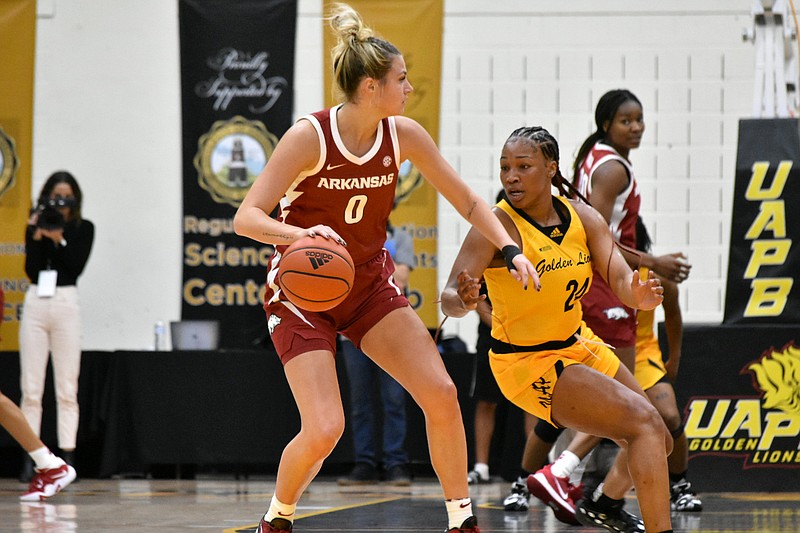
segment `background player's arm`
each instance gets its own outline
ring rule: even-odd
[[[476,310],[479,316],[481,322],[485,325],[491,327],[492,323],[492,308],[488,299],[483,299],[485,300],[480,300],[477,304]]]
[[[617,197],[628,187],[630,178],[622,162],[611,160],[599,166],[592,174],[591,204],[603,217],[609,225]],[[653,271],[663,278],[680,283],[688,277],[691,267],[688,263],[684,254],[679,252],[658,256],[654,256],[641,251],[637,254],[621,247],[620,252],[633,270],[643,266]]]
[[[395,265],[395,270],[393,277],[398,286],[401,290],[405,290],[408,286],[410,278],[410,273],[413,268],[415,259],[414,254],[413,240],[409,234],[401,229],[395,228],[392,238],[395,244],[395,252],[393,258]]]
[[[600,214],[590,206],[582,203],[574,202],[572,204],[579,216],[584,226],[594,269],[601,274],[617,297],[627,306],[640,309],[652,309],[659,305],[662,300],[660,281],[657,277],[641,281],[638,271],[632,271],[615,244],[607,224]]]
[[[665,328],[668,345],[668,357],[665,362],[665,366],[669,379],[674,383],[676,379],[681,357],[683,324],[682,319],[682,315],[679,303],[679,291],[677,286],[674,282],[667,280],[662,280],[664,290],[663,294],[664,300],[662,304],[665,315]]]

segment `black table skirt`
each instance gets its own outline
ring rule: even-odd
[[[78,441],[78,467],[84,477],[107,477],[117,474],[137,475],[147,471],[151,465],[210,465],[234,467],[238,472],[261,468],[274,472],[284,446],[299,431],[299,416],[277,355],[271,350],[221,350],[215,351],[158,352],[146,351],[83,352],[78,396],[81,413]],[[475,354],[445,353],[443,359],[458,388],[468,439],[472,442],[473,408],[469,393]],[[409,397],[407,402],[408,418],[407,450],[418,471],[431,467],[422,412]],[[513,412],[513,452],[509,453],[509,445],[503,431],[497,431],[494,461],[507,463],[506,469],[512,476],[518,467],[523,441],[521,412]],[[0,389],[16,403],[19,399],[19,361],[17,352],[0,352]],[[7,433],[0,431],[0,476],[17,476],[23,452]],[[55,429],[55,405],[51,373],[49,369],[44,403],[42,440],[53,449],[57,448]],[[349,468],[353,460],[352,437],[348,423],[343,437],[326,462],[326,467],[333,470]],[[349,405],[349,391],[343,361],[336,357],[345,413]]]

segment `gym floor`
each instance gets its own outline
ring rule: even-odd
[[[21,503],[17,498],[26,487],[14,479],[0,479],[0,532],[160,532],[198,531],[218,533],[252,532],[266,509],[274,488],[274,477],[250,478],[246,480],[198,476],[196,480],[82,479],[44,503]],[[445,512],[438,483],[433,478],[415,479],[410,487],[393,487],[379,483],[354,487],[339,487],[333,478],[320,477],[313,482],[299,503],[295,532],[366,532],[387,533],[442,532],[445,528]],[[800,532],[800,492],[775,493],[700,493],[705,509],[700,513],[673,513],[673,527],[676,532]],[[511,485],[506,481],[472,487],[472,496],[482,532],[593,532],[602,530],[569,526],[556,521],[551,511],[533,498],[529,512],[505,512],[501,503]],[[636,500],[631,495],[626,508],[638,514]]]

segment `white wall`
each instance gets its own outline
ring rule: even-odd
[[[445,0],[441,149],[465,179],[489,201],[499,188],[495,163],[502,141],[515,126],[541,123],[561,140],[562,168],[568,169],[577,146],[592,130],[593,105],[605,90],[624,86],[636,92],[644,104],[647,129],[642,147],[631,154],[642,189],[644,216],[656,240],[656,252],[685,250],[694,264],[692,276],[681,288],[686,322],[719,322],[722,316],[738,119],[750,114],[754,67],[753,45],[741,41],[741,30],[750,25],[749,0],[719,0],[658,2],[654,0],[572,0],[566,4],[537,0]],[[80,284],[86,349],[140,349],[152,344],[153,321],[179,319],[181,290],[181,136],[177,1],[38,0],[33,182],[33,195],[51,172],[62,167],[75,173],[85,192],[85,216],[97,224],[97,241]],[[295,112],[296,116],[322,107],[321,0],[299,0]],[[443,283],[467,227],[446,203],[440,204],[439,280]],[[474,318],[447,321],[446,332],[458,334],[473,345],[476,324]]]
[[[466,180],[489,201],[500,188],[497,166],[500,146],[514,128],[524,125],[542,125],[554,133],[560,142],[562,172],[570,176],[573,156],[584,139],[594,131],[594,105],[606,90],[623,87],[634,91],[643,103],[647,127],[641,148],[630,153],[641,189],[643,216],[655,241],[654,253],[685,251],[693,265],[691,277],[681,285],[681,302],[686,322],[720,322],[723,316],[738,120],[751,114],[755,52],[751,43],[742,43],[741,30],[751,24],[749,0],[664,1],[621,0],[553,2],[535,1],[498,2],[462,1],[446,2],[445,38],[440,147]],[[440,202],[439,265],[451,265],[468,226],[447,203]],[[474,345],[477,316],[447,323],[449,333],[456,333]],[[438,272],[441,287],[449,272],[446,267]]]

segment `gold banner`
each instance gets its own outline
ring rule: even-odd
[[[18,329],[24,295],[29,283],[24,270],[24,234],[31,202],[31,176],[36,6],[35,0],[3,0],[0,4],[0,49],[2,56],[0,63],[0,123],[0,229],[0,280],[5,297],[5,302],[0,330],[0,351],[18,351]]]
[[[374,30],[378,36],[391,42],[402,52],[409,72],[409,80],[415,90],[406,106],[406,115],[420,123],[438,143],[439,130],[443,19],[443,0],[351,0],[347,3],[360,13],[366,24]],[[409,232],[414,239],[416,266],[411,274],[409,299],[427,327],[436,328],[438,324],[437,251],[437,191],[407,162],[402,166],[397,191],[397,205],[391,217],[393,226]],[[323,29],[324,45],[325,88],[332,88],[332,72],[330,52],[335,40],[326,24]],[[326,95],[326,106],[334,105],[333,93],[330,89]],[[323,13],[327,14],[333,1],[325,0]]]

